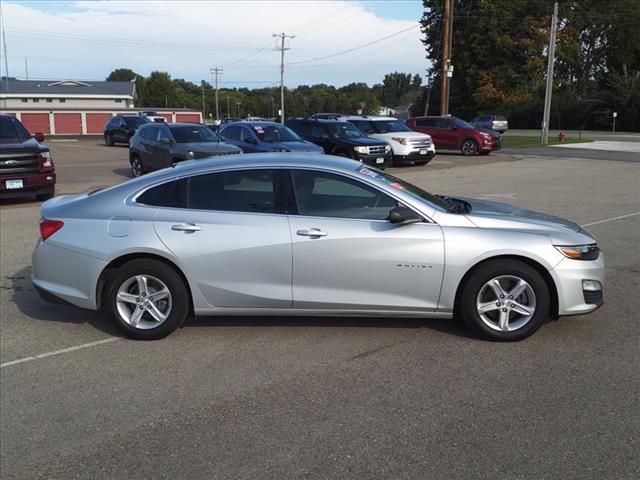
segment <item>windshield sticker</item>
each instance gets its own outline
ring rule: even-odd
[[[362,167],[357,171],[362,174],[378,180],[384,180],[384,177],[379,174],[376,172],[366,167]]]
[[[393,182],[388,185],[390,186],[397,189],[401,190],[405,190],[405,187],[401,184],[397,182]]]

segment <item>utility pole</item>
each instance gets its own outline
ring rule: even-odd
[[[27,57],[24,58],[25,70],[25,76],[26,80],[29,80],[28,68],[28,64]]]
[[[554,72],[555,49],[556,43],[556,33],[558,18],[558,2],[555,2],[553,14],[551,22],[550,37],[548,53],[548,65],[546,87],[544,111],[542,125],[541,144],[545,145],[548,144],[549,126],[552,93]]]
[[[281,40],[281,46],[276,50],[280,50],[281,57],[280,76],[280,115],[281,123],[284,124],[284,115],[285,117],[284,108],[284,54],[285,50],[289,50],[291,48],[285,48],[285,40],[288,38],[292,39],[296,37],[292,35],[286,35],[285,33],[275,34],[275,33],[271,35],[274,37],[279,37]]]
[[[441,115],[446,115],[450,112],[448,110],[449,102],[449,93],[450,79],[453,73],[453,67],[451,64],[451,59],[453,32],[453,0],[444,0],[443,23],[442,49],[441,70],[441,87],[440,110]]]
[[[216,120],[219,120],[219,113],[218,90],[218,76],[223,74],[223,69],[218,67],[215,67],[210,69],[210,74],[214,77],[215,89],[215,100],[216,116]]]
[[[203,119],[206,119],[205,97],[205,83],[203,80],[202,85],[202,111]]]
[[[2,39],[4,55],[5,71],[6,79],[7,81],[5,82],[7,91],[8,91],[9,80],[8,59],[7,50],[7,46],[4,22],[4,16],[2,12],[1,5],[2,2],[0,2],[0,27],[2,31]]]

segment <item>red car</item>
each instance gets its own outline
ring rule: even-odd
[[[500,135],[496,133],[477,128],[466,122],[456,117],[450,116],[445,117],[437,116],[428,116],[426,117],[417,117],[409,118],[406,123],[409,128],[415,131],[428,134],[431,136],[437,150],[458,150],[464,155],[468,155],[487,154],[500,148],[501,144]]]
[[[39,200],[46,200],[54,195],[56,178],[55,169],[49,149],[40,143],[44,140],[44,134],[36,133],[33,137],[16,117],[0,113],[0,199],[28,196],[35,196]]]

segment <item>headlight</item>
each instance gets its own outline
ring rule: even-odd
[[[368,147],[364,146],[354,146],[354,151],[358,153],[364,154],[368,154]]]
[[[592,244],[590,245],[564,246],[555,246],[562,254],[568,258],[578,260],[597,260],[600,251],[597,245]]]
[[[40,152],[39,155],[41,158],[41,167],[51,167],[53,166],[51,153],[49,152]]]
[[[406,145],[407,143],[407,142],[406,138],[398,137],[392,137],[391,139],[401,144],[402,145]]]
[[[194,159],[195,157],[195,155],[193,151],[187,151],[186,154],[186,158],[189,159]]]
[[[389,145],[385,145],[385,153],[389,153],[391,150],[391,146]]]

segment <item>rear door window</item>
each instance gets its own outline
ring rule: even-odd
[[[194,176],[189,179],[188,194],[188,208],[202,210],[259,213],[277,213],[275,197],[274,172],[269,169],[256,169],[207,174]]]
[[[240,141],[241,134],[241,130],[240,127],[236,126],[232,126],[225,128],[221,134],[223,136],[228,139]]]

